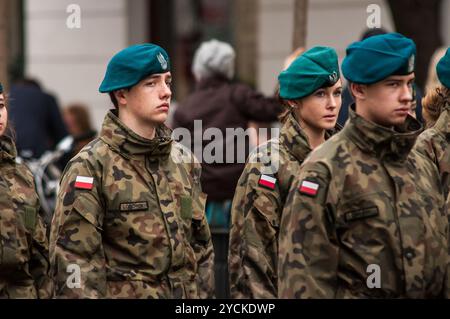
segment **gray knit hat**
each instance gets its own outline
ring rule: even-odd
[[[192,66],[192,71],[196,79],[198,80],[211,77],[215,75],[221,75],[231,80],[234,76],[235,62],[235,50],[227,43],[213,39],[202,43],[195,53]]]

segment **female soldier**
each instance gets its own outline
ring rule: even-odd
[[[288,109],[282,116],[283,125],[279,139],[273,139],[262,145],[249,156],[245,169],[239,180],[232,206],[232,223],[230,235],[229,264],[231,294],[232,298],[277,298],[277,279],[278,237],[279,223],[287,192],[296,173],[307,155],[330,136],[330,132],[335,126],[341,103],[341,83],[337,56],[334,49],[327,47],[314,47],[295,59],[289,67],[279,75],[280,100]]]
[[[438,167],[445,196],[448,196],[450,185],[450,149],[449,145],[450,127],[450,48],[441,59],[437,65],[436,69],[439,80],[442,84],[433,90],[430,90],[427,95],[423,98],[423,103],[424,117],[426,121],[427,130],[422,133],[418,138],[415,147],[416,150],[431,159]]]
[[[25,165],[16,162],[16,149],[11,137],[6,135],[7,127],[7,114],[6,99],[0,84],[0,212],[0,298],[49,298],[51,291],[51,282],[48,276],[48,245],[44,225],[39,214],[39,204],[38,197],[35,191],[33,176]]]

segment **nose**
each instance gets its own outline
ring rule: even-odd
[[[413,99],[412,90],[412,86],[406,84],[402,86],[402,92],[401,90],[400,100],[407,103],[412,101]]]
[[[338,103],[337,102],[337,98],[331,94],[329,98],[329,100],[327,106],[328,109],[334,109],[336,108]]]
[[[160,97],[161,99],[165,99],[171,97],[171,93],[172,94],[170,86],[166,83],[164,82],[160,91]]]

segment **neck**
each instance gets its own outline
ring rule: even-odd
[[[325,141],[325,131],[324,129],[314,128],[307,125],[302,125],[302,127],[304,131],[308,138],[308,141],[310,145],[311,149],[314,149],[320,145]]]
[[[130,129],[135,133],[138,135],[142,137],[150,140],[154,138],[156,132],[155,125],[150,125],[147,123],[143,123],[140,121],[134,116],[133,116],[124,110],[122,108],[119,112],[119,119]]]

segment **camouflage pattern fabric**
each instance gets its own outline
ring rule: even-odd
[[[48,244],[45,227],[39,211],[39,201],[35,189],[34,179],[30,171],[25,165],[16,163],[16,149],[10,137],[2,136],[0,140],[0,261],[0,298],[50,298],[52,290],[52,283],[49,275]]]
[[[303,164],[299,175],[294,181],[287,197],[281,220],[279,243],[279,298],[428,298],[445,296],[447,290],[446,279],[448,263],[448,220],[437,170],[431,162],[421,155],[411,150],[417,137],[422,130],[420,124],[410,116],[401,127],[388,129],[365,120],[350,110],[350,119],[342,131],[331,138],[310,154]],[[371,274],[379,274],[379,285],[373,286],[378,281]]]
[[[433,127],[426,130],[419,136],[415,145],[414,149],[427,157],[434,162],[437,166],[440,174],[442,186],[443,186],[445,196],[449,195],[450,183],[450,106],[448,104]]]
[[[277,298],[277,288],[278,238],[281,213],[284,205],[287,192],[303,161],[311,151],[306,135],[301,129],[292,112],[287,118],[281,129],[280,138],[274,138],[256,148],[250,155],[238,183],[232,206],[232,223],[230,234],[228,264],[229,262],[230,294],[232,298]],[[277,179],[273,189],[259,184],[262,174]],[[327,132],[327,138],[332,134]]]
[[[106,116],[100,136],[89,144],[69,163],[64,172],[51,229],[50,259],[55,283],[55,297],[82,298],[208,298],[214,296],[213,249],[210,232],[204,213],[206,195],[200,191],[200,165],[189,151],[170,139],[171,131],[164,126],[158,127],[155,139],[150,140],[144,139],[130,130],[119,120],[113,110]],[[71,284],[66,271],[73,264],[80,269],[80,287]],[[94,182],[83,189],[76,184],[77,176],[91,177]]]

